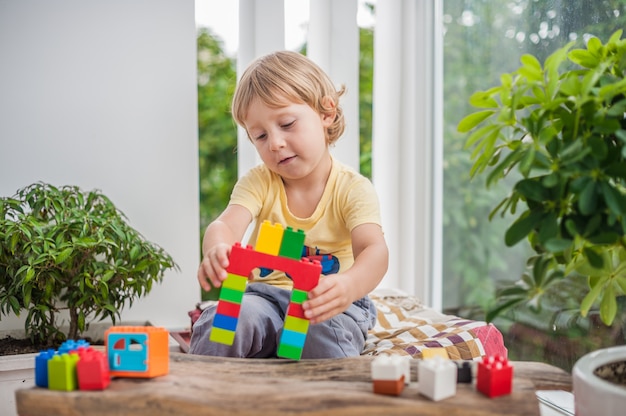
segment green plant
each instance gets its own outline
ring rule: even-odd
[[[621,39],[622,31],[616,31],[605,44],[595,37],[589,38],[585,48],[574,48],[572,43],[552,53],[542,65],[533,55],[523,55],[519,69],[502,75],[500,85],[472,94],[469,104],[482,109],[467,116],[459,122],[458,130],[469,134],[465,147],[473,148],[471,176],[488,171],[486,182],[488,187],[504,178],[516,168],[523,178],[515,183],[510,192],[491,212],[490,219],[499,212],[502,216],[508,213],[518,216],[505,232],[505,242],[509,247],[528,237],[535,254],[529,261],[531,272],[514,284],[503,289],[497,294],[498,303],[487,316],[491,319],[504,310],[523,302],[540,309],[543,296],[550,287],[567,276],[578,276],[587,279],[589,289],[580,304],[580,310],[584,317],[594,305],[599,305],[601,320],[609,326],[617,314],[617,298],[626,293],[626,121],[626,40]]]
[[[97,191],[84,192],[75,186],[56,187],[43,183],[35,183],[17,191],[16,196],[0,198],[0,313],[6,315],[12,312],[18,316],[23,309],[28,311],[25,323],[26,332],[33,342],[54,343],[66,338],[59,328],[58,313],[67,308],[70,321],[67,337],[74,338],[86,329],[88,320],[110,318],[114,323],[124,305],[132,305],[133,300],[148,293],[155,281],[161,281],[165,270],[178,267],[172,258],[161,248],[145,240],[140,233],[129,226],[125,217],[106,196]]]

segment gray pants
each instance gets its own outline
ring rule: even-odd
[[[252,283],[247,286],[242,302],[234,343],[230,346],[210,341],[209,337],[216,309],[216,305],[206,309],[194,324],[189,353],[194,354],[229,357],[268,358],[275,358],[287,308],[290,301],[291,292],[265,283]],[[340,358],[360,355],[363,349],[368,330],[375,324],[376,310],[369,297],[364,297],[351,305],[345,312],[319,324],[310,325],[301,358]]]

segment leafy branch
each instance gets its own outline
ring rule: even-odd
[[[585,49],[573,49],[572,43],[552,53],[542,65],[533,55],[523,55],[518,70],[501,76],[500,85],[474,94],[469,102],[480,110],[465,117],[458,125],[459,132],[470,133],[466,141],[466,148],[472,148],[472,176],[487,174],[486,183],[488,187],[503,179],[516,168],[523,177],[492,211],[491,216],[511,214],[517,217],[505,232],[505,243],[511,247],[527,237],[538,256],[528,262],[533,271],[514,286],[503,289],[498,295],[499,303],[487,316],[492,319],[504,310],[523,302],[539,308],[542,295],[555,282],[573,273],[587,278],[589,292],[581,303],[581,313],[585,316],[595,303],[599,303],[601,320],[609,326],[617,313],[617,297],[626,294],[626,267],[621,265],[626,253],[626,222],[624,218],[626,211],[626,100],[626,40],[621,40],[622,30],[614,33],[605,45],[598,38],[590,38]]]

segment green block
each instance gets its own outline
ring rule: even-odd
[[[229,273],[227,279],[222,283],[222,287],[232,289],[243,292],[245,291],[248,280],[246,277],[241,276]]]
[[[78,390],[78,382],[76,369],[79,358],[78,354],[69,354],[65,353],[63,354],[53,356],[48,362],[48,387],[50,390],[69,391]]]
[[[294,231],[292,227],[287,227],[284,231],[278,255],[284,257],[300,260],[302,257],[302,252],[305,238],[305,234],[303,230]]]
[[[284,328],[293,331],[301,333],[307,333],[309,326],[309,321],[298,317],[290,316],[286,316],[284,324]]]
[[[222,287],[220,293],[220,300],[226,300],[231,302],[234,303],[240,304],[242,301],[243,296],[244,292],[230,288],[226,287]]]
[[[227,345],[232,345],[234,340],[235,333],[234,331],[226,330],[220,328],[212,327],[209,339],[211,341]]]
[[[296,360],[300,360],[302,353],[302,348],[296,347],[290,345],[284,344],[280,344],[278,348],[277,355],[283,358],[288,358]]]
[[[291,302],[298,304],[301,304],[308,299],[308,292],[297,289],[293,289],[292,291],[291,298]]]

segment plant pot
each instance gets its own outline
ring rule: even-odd
[[[624,415],[626,407],[626,386],[623,381],[626,377],[626,346],[617,346],[612,348],[601,349],[585,355],[576,362],[572,372],[576,415],[581,416]],[[610,381],[598,375],[598,368],[601,374],[621,375],[622,384]],[[615,364],[609,368],[608,364]]]
[[[36,354],[20,354],[0,357],[0,403],[2,403],[2,414],[7,416],[16,415],[15,398],[15,390],[23,388],[28,388],[34,386],[34,367]]]

